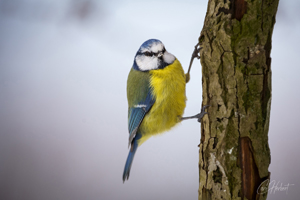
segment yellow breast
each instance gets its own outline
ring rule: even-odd
[[[182,67],[179,61],[176,58],[173,63],[163,69],[154,70],[150,71],[151,77],[150,82],[153,92],[153,94],[156,100],[150,111],[146,115],[140,127],[140,129],[142,136],[140,144],[146,140],[151,136],[156,134],[161,133],[170,129],[178,123],[184,112],[186,104],[185,85],[186,85],[184,72]]]

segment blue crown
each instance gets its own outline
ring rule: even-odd
[[[156,39],[150,39],[146,41],[141,45],[140,49],[143,48],[147,48],[151,46],[152,46],[153,43],[162,43],[160,40]]]

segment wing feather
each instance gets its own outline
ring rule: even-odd
[[[130,145],[136,135],[137,132],[139,127],[141,124],[145,116],[150,110],[155,101],[155,100],[150,89],[149,90],[145,100],[140,101],[137,105],[133,105],[135,106],[129,108],[129,118],[128,122],[129,136],[129,145]]]

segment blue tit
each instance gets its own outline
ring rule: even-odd
[[[200,114],[186,118],[182,118],[186,104],[186,97],[185,93],[186,83],[186,77],[183,69],[180,63],[175,56],[168,52],[162,42],[156,39],[150,39],[143,43],[135,55],[134,62],[128,77],[127,83],[128,117],[129,141],[130,151],[125,166],[123,174],[123,182],[129,178],[130,170],[134,156],[138,147],[144,142],[152,136],[169,130],[184,119],[197,118],[204,116],[205,112],[201,112]]]

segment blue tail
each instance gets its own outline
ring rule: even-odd
[[[128,180],[129,176],[132,163],[133,159],[137,149],[138,145],[137,139],[138,140],[140,138],[139,135],[136,135],[136,136],[133,140],[131,144],[131,148],[128,155],[127,160],[125,164],[123,175],[123,184],[125,180]]]

